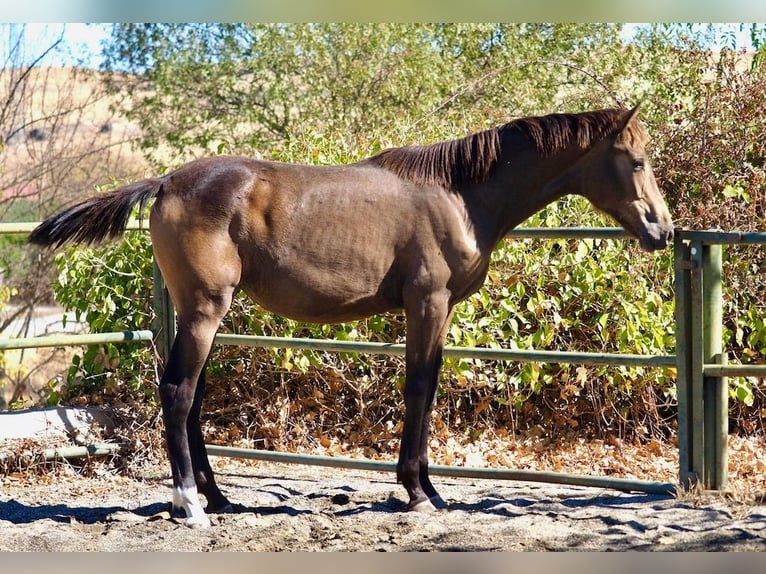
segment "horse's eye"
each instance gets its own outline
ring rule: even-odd
[[[633,171],[635,172],[639,172],[643,170],[644,168],[644,161],[641,159],[636,159],[634,160],[633,161]]]

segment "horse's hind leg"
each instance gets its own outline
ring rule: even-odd
[[[230,510],[231,506],[227,498],[223,495],[215,482],[213,471],[210,465],[199,421],[202,401],[204,395],[206,375],[205,376],[206,367],[203,367],[197,385],[194,402],[187,423],[187,430],[192,463],[198,492],[204,495],[207,501],[206,513],[219,512]]]
[[[428,469],[429,431],[431,416],[435,402],[436,392],[438,387],[443,355],[443,347],[450,324],[454,309],[450,309],[440,333],[430,374],[430,385],[427,396],[427,407],[423,415],[419,452],[420,465],[419,470],[420,483],[424,492],[434,506],[441,507],[444,503],[430,480]]]
[[[227,215],[233,217],[239,191],[226,186],[235,180],[190,168],[190,170],[167,178],[151,210],[150,227],[154,254],[177,312],[177,333],[165,371],[160,382],[160,395],[166,428],[168,455],[173,477],[173,506],[184,509],[189,526],[206,526],[210,523],[201,505],[198,493],[202,493],[208,500],[208,509],[219,510],[229,504],[215,483],[205,450],[199,419],[205,383],[204,371],[217,330],[230,305],[240,280],[242,271],[238,245],[232,240]]]
[[[213,504],[224,506],[228,503],[215,485],[204,447],[198,419],[204,381],[203,371],[220,321],[228,308],[230,294],[225,300],[208,300],[203,304],[196,305],[190,313],[181,305],[178,316],[178,329],[169,360],[160,382],[160,396],[165,424],[169,459],[173,478],[173,506],[184,510],[189,526],[209,526],[209,521],[199,501],[197,484],[200,479],[203,494],[211,496]]]

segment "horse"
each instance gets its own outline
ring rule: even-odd
[[[173,484],[172,505],[191,527],[209,527],[209,513],[232,510],[230,503],[218,487],[209,463],[199,421],[205,384],[205,371],[217,329],[239,289],[263,308],[301,322],[338,323],[403,309],[406,320],[404,415],[396,473],[409,498],[405,510],[426,512],[445,505],[430,479],[428,465],[429,424],[438,383],[444,343],[455,305],[479,290],[486,276],[492,251],[510,230],[551,202],[571,193],[586,197],[594,208],[609,215],[648,252],[664,248],[673,240],[673,222],[652,171],[645,147],[648,134],[633,109],[606,109],[523,118],[455,140],[387,149],[352,164],[321,166],[277,162],[237,156],[201,157],[163,175],[132,183],[82,201],[41,222],[29,235],[29,243],[55,248],[67,243],[95,244],[121,236],[134,207],[153,201],[149,217],[154,254],[177,312],[177,334],[158,386]],[[204,510],[199,495],[208,501]]]

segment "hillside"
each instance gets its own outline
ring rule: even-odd
[[[80,191],[91,192],[94,186],[108,183],[114,178],[132,178],[144,173],[146,167],[141,155],[132,144],[140,132],[137,127],[114,110],[119,98],[106,93],[99,73],[72,68],[39,68],[24,72],[16,69],[0,70],[0,124],[3,146],[0,156],[0,187],[2,195],[3,214],[8,212],[8,202],[14,198],[35,199],[43,203],[65,201]]]

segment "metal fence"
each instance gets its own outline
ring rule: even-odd
[[[725,489],[728,483],[728,376],[766,376],[766,365],[728,365],[722,337],[723,307],[723,245],[766,244],[766,233],[752,233],[678,230],[674,242],[674,269],[675,273],[678,427],[680,478],[682,484],[697,483],[711,489]]]
[[[725,489],[728,481],[726,448],[728,391],[727,376],[766,376],[766,365],[727,365],[722,345],[722,246],[728,244],[766,244],[766,233],[731,233],[677,230],[674,242],[674,259],[676,310],[676,355],[645,355],[526,350],[446,346],[444,356],[528,362],[657,367],[677,369],[679,478],[682,485],[699,484],[708,489]],[[153,341],[161,355],[168,356],[175,328],[174,311],[159,271],[155,265],[154,298],[156,322],[152,329],[114,333],[0,339],[0,349]],[[434,474],[552,482],[650,492],[670,492],[675,485],[648,481],[572,475],[546,472],[434,466]],[[404,345],[317,339],[218,334],[215,342],[219,344],[393,355],[404,355]],[[393,464],[359,459],[302,455],[208,445],[208,454],[372,470],[393,471]],[[622,239],[627,237],[621,228],[522,228],[510,232],[509,237],[516,239]],[[0,224],[0,233],[28,233],[36,224]],[[135,222],[129,229],[141,229]]]

